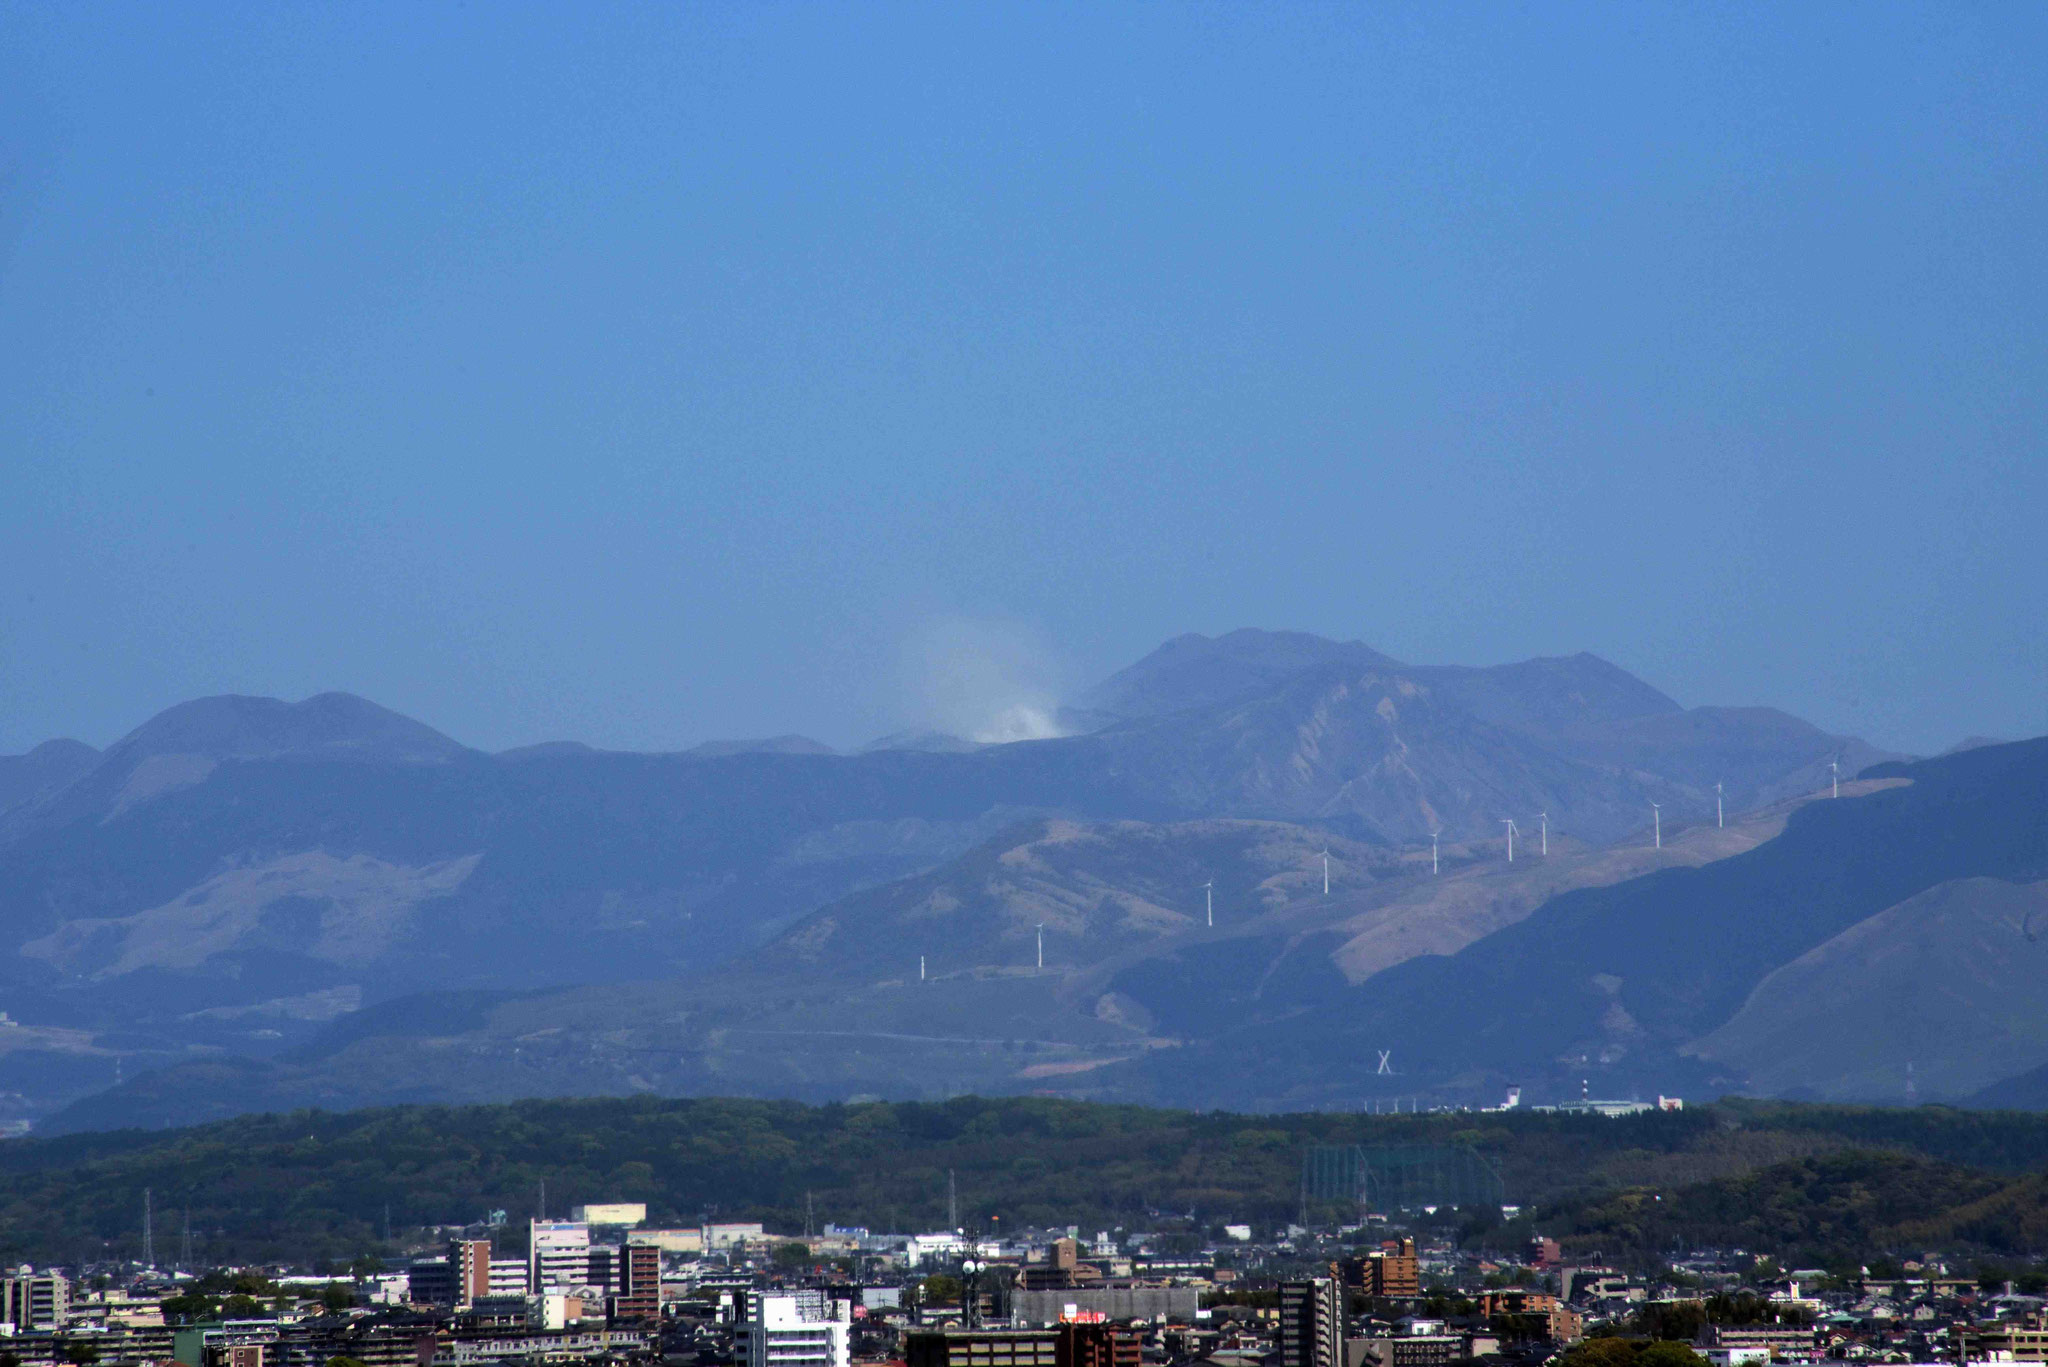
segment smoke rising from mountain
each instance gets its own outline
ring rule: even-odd
[[[1058,737],[1067,733],[1057,721],[1064,678],[1057,651],[1040,633],[1019,623],[954,617],[931,622],[914,635],[905,649],[906,693],[917,699],[921,723],[931,729],[989,744]]]

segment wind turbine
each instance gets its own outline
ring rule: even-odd
[[[1830,765],[1832,784],[1832,797],[1839,798],[1839,761],[1831,760]]]
[[[1547,811],[1539,813],[1541,840],[1541,854],[1547,858]]]
[[[1330,891],[1329,868],[1329,852],[1327,845],[1322,852],[1323,886],[1323,895],[1327,897]]]
[[[1514,838],[1517,828],[1512,818],[1502,819],[1506,827],[1507,845],[1507,856],[1508,862],[1512,863],[1514,858]]]
[[[1655,834],[1655,847],[1661,850],[1661,804],[1652,801],[1653,813],[1653,827]]]
[[[1205,891],[1206,923],[1208,927],[1213,928],[1213,879],[1203,885]]]
[[[1723,784],[1717,781],[1716,785],[1717,803],[1717,829],[1725,826],[1723,802]]]
[[[1438,843],[1440,832],[1432,832],[1432,870],[1433,876],[1439,872],[1438,853]]]
[[[1038,970],[1043,971],[1043,936],[1044,924],[1039,922],[1036,926],[1037,948],[1037,959],[1036,966]]]
[[[1393,1071],[1390,1066],[1391,1050],[1378,1050],[1379,1062],[1376,1075],[1392,1075]]]

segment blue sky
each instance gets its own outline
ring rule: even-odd
[[[2048,9],[2038,6],[91,6],[0,3],[0,751],[65,733],[103,744],[162,707],[200,693],[357,691],[488,748],[565,736],[636,749],[798,729],[841,744],[957,712],[958,678],[1052,693],[1121,665],[1175,633],[1265,624],[1360,638],[1408,660],[1483,662],[1592,649],[1688,702],[1767,703],[1906,749],[2048,731],[2048,270]]]

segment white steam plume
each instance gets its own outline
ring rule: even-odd
[[[947,617],[930,623],[914,634],[905,650],[906,691],[918,701],[922,722],[928,727],[985,744],[1051,738],[1066,734],[1057,721],[1062,679],[1057,654],[1037,632],[1018,623]]]

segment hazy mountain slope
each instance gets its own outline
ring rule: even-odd
[[[2048,1062],[2048,946],[2039,941],[2048,919],[2048,883],[2017,884],[1980,876],[1941,883],[1851,927],[1767,975],[1733,1017],[1687,1050],[1747,1074],[1751,1090],[1832,1100],[1959,1099],[2011,1074]]]
[[[1136,1059],[1257,1020],[1281,1020],[1342,998],[1358,970],[1416,953],[1453,951],[1527,915],[1561,888],[1631,877],[1647,868],[1690,866],[1751,848],[1783,825],[1778,812],[1728,828],[1675,833],[1664,849],[1593,850],[1562,840],[1509,864],[1498,846],[1445,846],[1440,875],[1432,875],[1427,851],[1396,853],[1282,823],[1213,820],[1159,825],[1042,820],[1020,824],[937,870],[837,900],[714,977],[525,995],[512,1005],[467,994],[418,999],[403,1012],[375,1006],[339,1022],[286,1057],[257,1066],[199,1060],[129,1084],[68,1111],[65,1125],[181,1122],[253,1108],[650,1090],[806,1097],[1053,1091],[1079,1096],[1133,1096],[1132,1083],[1105,1081]],[[1216,925],[1206,926],[1198,880],[1216,882]],[[1036,926],[1047,926],[1045,970],[1035,968]],[[1331,850],[1330,895],[1323,895],[1321,850]],[[922,954],[930,980],[916,980]]]
[[[713,758],[742,753],[764,753],[829,755],[838,753],[832,747],[806,736],[791,733],[759,739],[725,740],[706,741],[690,748],[682,753],[703,758]]]
[[[2048,1062],[1988,1085],[1964,1100],[1961,1105],[1996,1110],[2048,1110]]]
[[[1555,745],[1591,728],[1644,717],[1668,716],[1682,711],[1678,703],[1624,670],[1596,656],[1582,653],[1568,657],[1543,658],[1492,667],[1437,666],[1414,668],[1406,672],[1427,683],[1447,702],[1489,723]]]
[[[1378,665],[1339,661],[1318,665],[1253,698],[1127,724],[1075,742],[1101,754],[1112,772],[1131,775],[1169,805],[1197,812],[1332,822],[1363,838],[1404,845],[1426,840],[1436,830],[1466,841],[1499,831],[1506,816],[1526,820],[1547,809],[1555,826],[1591,841],[1609,840],[1642,823],[1653,801],[1681,802],[1688,793],[1653,776],[1626,774],[1570,759],[1519,733],[1490,723],[1445,698],[1423,676]]]
[[[375,765],[443,764],[472,753],[432,728],[351,695],[330,692],[295,704],[267,698],[228,696],[200,699],[169,708],[110,746],[87,772],[40,806],[16,811],[0,829],[0,837],[39,828],[48,829],[84,819],[111,820],[134,807],[202,783],[223,763],[261,761],[347,762]]]
[[[1697,795],[1691,811],[1710,810],[1714,783],[1723,783],[1728,810],[1759,806],[1821,790],[1831,782],[1830,760],[1839,764],[1842,776],[1852,776],[1877,763],[1906,758],[1852,737],[1837,737],[1777,709],[1758,707],[1730,708],[1706,706],[1677,712],[1661,712],[1561,728],[1555,742],[1577,758],[1634,772],[1653,773],[1687,786]]]
[[[86,774],[100,758],[100,752],[76,740],[60,739],[44,742],[22,755],[0,756],[0,816],[14,808],[46,799]]]
[[[1251,685],[1244,654],[1266,634],[1235,633],[1215,641],[1184,637],[1134,668],[1139,677],[1121,688],[1147,702],[1133,719],[1075,742],[1102,755],[1104,765],[1172,808],[1199,813],[1327,822],[1359,837],[1407,845],[1442,830],[1463,841],[1499,831],[1501,819],[1550,812],[1554,827],[1593,842],[1613,841],[1646,823],[1652,801],[1664,804],[1673,823],[1711,817],[1720,782],[1729,813],[1763,806],[1822,787],[1832,758],[1848,772],[1891,756],[1852,738],[1835,737],[1772,708],[1683,708],[1609,662],[1585,654],[1484,668],[1402,666],[1363,646],[1286,635],[1271,657],[1273,677]],[[1221,702],[1193,702],[1205,694],[1231,694]]]
[[[488,756],[358,698],[206,699],[172,709],[114,745],[82,776],[0,816],[0,1007],[38,1023],[96,1030],[131,1068],[173,1061],[193,1049],[276,1054],[335,1005],[427,991],[523,989],[654,976],[693,981],[847,895],[939,868],[1021,821],[1045,817],[1190,829],[1206,821],[1314,824],[1292,846],[1336,840],[1349,871],[1420,849],[1432,831],[1478,850],[1512,815],[1530,836],[1545,811],[1560,849],[1639,839],[1656,800],[1673,828],[1713,810],[1696,777],[1744,755],[1758,788],[1807,772],[1829,739],[1778,716],[1635,740],[1622,755],[1583,739],[1690,718],[1655,690],[1589,655],[1480,670],[1409,669],[1364,646],[1287,633],[1243,632],[1174,642],[1107,687],[1132,714],[1092,734],[939,753],[900,748],[840,757],[788,740],[733,754],[631,755],[559,743]],[[1263,1018],[1316,1006],[1355,975],[1418,951],[1449,952],[1526,914],[1542,900],[1526,888],[1406,921],[1351,885],[1344,905],[1262,912],[1246,960],[1257,972],[1204,999]],[[1049,863],[1039,891],[986,904],[1024,908],[1035,896],[1102,897],[1166,910],[1184,870],[1207,861],[1226,890],[1241,858],[1182,835],[1075,842],[1087,861]],[[84,1090],[106,1077],[24,1054],[0,1061],[0,1084],[48,1103],[47,1077]],[[908,958],[910,930],[883,919],[859,938],[875,960]],[[1120,858],[1152,839],[1189,852],[1147,871]],[[1100,947],[1102,981],[1149,951],[1121,943]],[[1205,984],[1230,965],[1194,943],[1158,951],[1200,962]],[[901,1061],[877,1057],[839,1075],[902,1079]],[[1106,985],[1058,1008],[1087,1023]],[[1278,875],[1243,861],[1247,886]],[[748,1066],[782,1068],[762,1049]]]
[[[932,975],[1000,965],[1034,966],[1042,925],[1047,965],[1063,972],[1204,928],[1209,881],[1226,925],[1320,892],[1321,849],[1332,849],[1335,888],[1341,896],[1380,875],[1403,872],[1389,852],[1284,823],[1221,820],[1155,825],[1131,822],[1093,825],[1054,820],[1030,823],[930,873],[843,898],[801,922],[738,966],[738,970],[774,973],[828,964],[833,974],[901,974],[922,954]]]
[[[1615,886],[1565,894],[1538,913],[1447,958],[1409,961],[1294,1023],[1251,1028],[1215,1046],[1157,1062],[1161,1085],[1182,1093],[1257,1067],[1259,1101],[1352,1092],[1363,1080],[1372,1049],[1394,1048],[1418,1086],[1511,1076],[1564,1089],[1567,1077],[1590,1076],[1596,1089],[1674,1090],[1680,1081],[1727,1087],[1742,1081],[1681,1058],[1678,1049],[1726,1022],[1767,974],[1858,922],[1942,882],[1979,875],[2026,883],[2048,877],[2048,739],[1906,765],[1882,765],[1837,801],[1814,801],[1793,814],[1784,835],[1749,852],[1697,869],[1670,870]]]
[[[1398,667],[1397,662],[1358,642],[1341,643],[1307,633],[1246,629],[1213,638],[1191,633],[1171,639],[1150,654],[1081,694],[1073,703],[1077,708],[1118,718],[1146,717],[1227,703],[1275,688],[1294,676],[1319,665],[1338,663],[1363,667]]]

